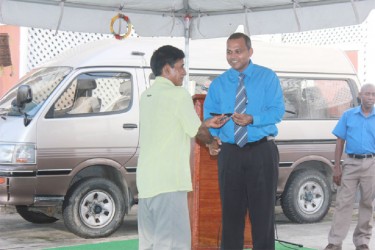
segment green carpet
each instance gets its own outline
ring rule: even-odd
[[[66,250],[104,250],[102,249],[109,250],[115,250],[119,249],[124,250],[138,250],[138,239],[134,239],[132,240],[117,241],[107,242],[94,244],[90,244],[71,246],[66,247],[50,248],[44,250]]]
[[[102,249],[109,250],[138,250],[138,242],[137,238],[132,240],[117,241],[92,244],[79,245],[73,246],[64,247],[50,248],[44,250],[104,250]],[[293,249],[298,250],[314,250],[316,249],[308,248],[301,248],[294,245],[283,243],[276,242],[276,250],[289,250]]]

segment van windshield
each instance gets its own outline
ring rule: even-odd
[[[37,112],[46,100],[58,85],[64,78],[72,69],[71,67],[49,67],[45,68],[41,68],[35,69],[30,72],[24,77],[20,81],[17,85],[12,88],[0,101],[0,115],[17,116],[22,116],[25,112],[29,116],[33,117]],[[20,110],[14,105],[17,95],[17,90],[20,85],[29,85],[32,91],[32,101],[26,104],[24,109]]]

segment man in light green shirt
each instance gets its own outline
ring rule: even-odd
[[[213,138],[209,132],[208,127],[220,128],[228,119],[223,116],[217,116],[202,123],[194,109],[192,99],[187,90],[181,87],[186,72],[184,68],[184,53],[177,48],[168,45],[161,47],[155,51],[151,59],[151,67],[156,78],[154,84],[142,94],[140,104],[140,153],[137,170],[137,186],[139,193],[138,217],[139,249],[168,250],[191,250],[191,238],[189,216],[187,201],[187,192],[192,191],[190,167],[190,156],[191,138],[196,137],[204,143],[208,144],[212,142]]]

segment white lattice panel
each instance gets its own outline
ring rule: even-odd
[[[363,24],[336,28],[317,30],[304,32],[292,33],[271,36],[270,42],[278,40],[281,42],[294,45],[302,45],[300,44],[308,45],[330,47],[336,47],[345,50],[358,50],[358,75],[361,82],[366,82],[369,80],[367,76],[368,69],[370,69],[367,62],[370,56],[375,56],[368,53],[369,39],[368,41],[369,28],[370,30],[373,24],[366,20]]]
[[[58,31],[57,35],[55,30],[51,30],[40,29],[34,28],[30,28],[28,32],[28,46],[27,67],[28,71],[33,68],[54,57],[62,52],[66,50],[74,47],[78,45],[92,41],[99,40],[107,38],[111,38],[114,36],[109,34],[87,33],[70,32],[64,31]],[[134,30],[130,36],[137,36]]]
[[[282,34],[282,42],[292,44],[309,44],[318,46],[327,45],[341,44],[354,43],[362,43],[364,40],[367,25],[358,25],[354,26],[351,26],[336,28],[320,30],[316,30],[304,32],[292,33]]]
[[[63,93],[62,97],[60,97],[58,101],[55,105],[55,110],[63,110],[68,108],[72,106],[73,104],[75,92],[77,81],[73,81],[73,82],[70,88],[69,88]]]
[[[121,80],[115,81],[111,78],[112,79],[107,79],[103,78],[103,79],[98,80],[97,89],[94,90],[94,94],[93,95],[98,97],[102,100],[101,106],[105,108],[106,108],[114,101],[112,100],[117,100],[121,95],[119,91],[120,85],[125,81]]]

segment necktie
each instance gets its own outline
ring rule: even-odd
[[[241,73],[240,73],[239,77],[239,81],[237,89],[235,105],[235,112],[241,114],[245,113],[246,109],[247,99],[246,90],[244,84],[244,79],[245,75]],[[235,130],[234,135],[236,144],[241,147],[243,147],[247,142],[247,126],[240,126],[236,124],[235,125]]]

